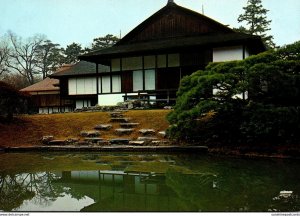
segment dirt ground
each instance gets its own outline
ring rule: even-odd
[[[16,117],[12,124],[0,124],[0,147],[34,146],[41,145],[41,139],[43,136],[52,135],[57,139],[80,138],[80,132],[84,130],[92,130],[98,124],[105,124],[109,123],[113,125],[113,128],[107,132],[101,132],[101,138],[110,139],[120,137],[114,134],[114,129],[120,128],[118,123],[110,123],[110,115],[105,112],[95,112],[93,113],[71,113],[61,114],[39,115],[24,115]],[[158,131],[166,130],[169,125],[166,119],[166,115],[171,111],[167,110],[137,110],[135,111],[131,111],[125,112],[125,117],[129,117],[133,123],[140,123],[135,132],[128,136],[124,136],[124,138],[136,138],[141,135],[138,132],[139,129],[154,129]]]

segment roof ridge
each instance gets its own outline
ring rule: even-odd
[[[148,23],[149,23],[158,16],[165,14],[164,12],[169,9],[178,9],[190,14],[194,16],[200,17],[216,24],[217,25],[229,31],[235,32],[233,30],[227,26],[207,16],[198,12],[182,6],[178,5],[174,2],[167,2],[169,3],[156,12],[149,17],[134,28],[119,41],[113,46],[116,46],[130,42],[128,41],[131,36],[139,32],[143,27],[145,25]]]

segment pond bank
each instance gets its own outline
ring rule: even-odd
[[[135,146],[124,145],[120,146],[66,146],[42,146],[20,147],[9,147],[1,149],[5,152],[30,152],[34,151],[43,152],[53,152],[57,151],[74,152],[121,152],[119,151],[126,152],[188,152],[207,153],[208,151],[208,147],[204,146]]]
[[[152,129],[157,133],[168,128],[169,124],[166,120],[166,115],[171,111],[167,110],[137,110],[126,112],[126,117],[130,118],[132,122],[138,122],[133,132],[129,135],[117,135],[115,130],[119,128],[119,123],[112,122],[108,112],[82,113],[55,114],[51,115],[26,115],[17,117],[14,122],[8,125],[0,123],[0,152],[20,152],[39,151],[43,152],[50,151],[67,151],[104,152],[130,151],[137,152],[185,152],[190,153],[197,152],[204,152],[216,156],[240,157],[251,158],[287,158],[300,159],[300,152],[299,145],[288,145],[274,146],[270,144],[260,145],[236,145],[226,146],[213,144],[204,144],[198,143],[194,144],[174,143],[164,138],[157,136],[162,141],[161,144],[148,144],[131,146],[131,144],[117,145],[113,144],[107,145],[99,144],[94,147],[81,143],[80,145],[70,144],[58,146],[46,145],[42,143],[42,136],[54,135],[57,140],[79,139],[86,139],[81,137],[80,131],[88,131],[100,124],[111,124],[113,128],[108,131],[101,131],[100,138],[108,141],[117,138],[132,140],[137,140],[141,135],[140,131],[144,129]]]

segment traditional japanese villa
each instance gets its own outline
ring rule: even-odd
[[[31,111],[33,111],[42,114],[48,114],[62,112],[66,112],[73,111],[74,109],[73,101],[66,99],[61,97],[59,84],[59,80],[58,79],[54,79],[46,78],[46,79],[27,87],[20,90],[22,92],[27,92],[31,97],[32,104],[30,105],[35,109]],[[71,65],[65,65],[57,70],[57,74],[61,73],[71,67]]]
[[[71,71],[67,74],[58,76],[51,76],[60,80],[61,84],[61,93],[63,98],[71,98],[76,101],[76,107],[99,104],[100,105],[113,105],[128,99],[136,99],[169,103],[175,100],[177,91],[181,78],[207,66],[211,62],[217,62],[233,60],[241,60],[246,58],[251,55],[259,53],[266,49],[260,37],[236,32],[228,27],[214,20],[196,12],[180,6],[173,1],[169,0],[166,6],[161,9],[147,19],[122,38],[117,44],[112,47],[89,53],[78,57],[83,62],[85,61],[94,64],[94,71],[77,70]]]

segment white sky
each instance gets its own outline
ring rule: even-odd
[[[121,31],[123,36],[162,7],[166,5],[167,0],[0,0],[0,37],[9,30],[24,38],[32,36],[36,34],[45,34],[47,38],[64,47],[74,42],[87,46],[91,44],[93,39],[108,34],[112,34],[119,36]],[[273,35],[277,45],[282,45],[292,43],[300,39],[300,0],[262,0],[264,7],[270,10],[267,17],[273,21],[271,25],[272,31],[269,33]],[[175,0],[176,3],[182,6],[201,13],[203,4],[205,15],[231,27],[237,27],[241,25],[237,21],[238,16],[243,12],[243,8],[246,4],[247,0]]]

